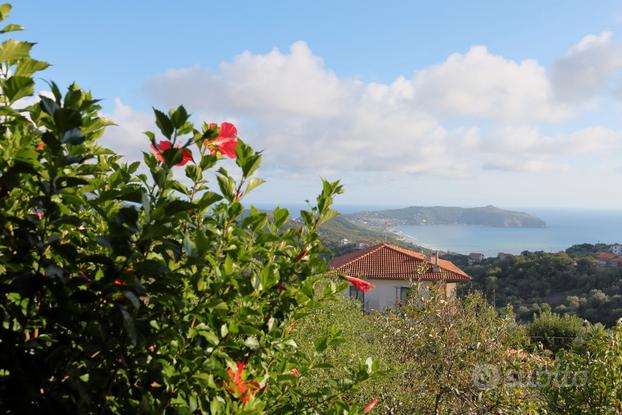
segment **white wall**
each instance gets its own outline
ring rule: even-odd
[[[364,295],[364,308],[366,311],[373,310],[383,311],[388,308],[395,309],[396,304],[399,300],[399,292],[396,288],[403,287],[410,287],[410,283],[406,280],[391,280],[365,279],[373,284],[377,287],[367,291]],[[447,283],[444,292],[449,298],[455,297],[456,283]],[[428,281],[423,281],[420,286],[426,290],[435,283]],[[349,296],[349,288],[344,292],[345,296]]]

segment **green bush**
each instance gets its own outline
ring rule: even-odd
[[[553,375],[542,380],[542,391],[546,399],[549,413],[575,415],[583,414],[606,415],[622,414],[622,321],[611,330],[605,330],[601,327],[591,331],[586,337],[585,343],[581,349],[561,351],[550,371]]]
[[[317,357],[323,350],[318,346],[312,357],[300,351],[290,335],[291,325],[308,307],[342,289],[331,280],[318,295],[315,285],[326,278],[317,228],[336,214],[330,206],[341,185],[324,181],[316,206],[302,213],[301,226],[286,226],[290,216],[285,209],[276,209],[271,215],[243,207],[241,200],[263,181],[255,176],[262,156],[238,138],[236,127],[227,123],[194,125],[183,106],[165,113],[154,109],[158,132],[146,132],[143,170],[138,162],[128,164],[97,141],[111,121],[100,116],[97,100],[74,84],[63,94],[54,82],[48,83],[53,96],[43,96],[34,104],[22,109],[19,99],[34,94],[34,74],[48,66],[29,57],[33,43],[5,40],[0,46],[0,277],[0,407],[3,413],[249,413],[359,413],[343,401],[353,387],[371,375],[372,363],[351,369],[344,378],[315,393],[303,393],[298,384],[327,369]],[[235,158],[236,172],[232,175],[220,165],[223,157]],[[5,20],[11,6],[0,6],[0,20]],[[21,28],[10,24],[1,33]]]
[[[381,375],[363,384],[350,396],[353,402],[363,403],[372,398],[379,399],[378,412],[388,414],[515,414],[534,413],[543,405],[538,390],[528,382],[541,359],[522,350],[529,342],[523,327],[517,324],[510,310],[499,313],[478,294],[473,294],[462,300],[448,302],[435,295],[434,289],[423,298],[415,290],[407,305],[396,313],[362,313],[360,303],[346,298],[323,304],[299,322],[295,336],[303,350],[314,351],[314,341],[332,333],[338,333],[340,340],[339,346],[325,356],[335,372],[325,374],[334,377],[347,374],[340,367],[354,364],[370,355],[378,363]],[[317,386],[314,382],[303,385],[311,394]],[[489,369],[493,370],[492,378],[482,379]],[[512,382],[516,376],[525,383]]]
[[[582,335],[585,331],[584,322],[581,318],[571,315],[561,315],[554,313],[549,310],[546,310],[537,315],[532,322],[527,325],[528,333],[534,343],[540,343],[545,348],[554,352],[569,348],[575,341],[579,340]]]

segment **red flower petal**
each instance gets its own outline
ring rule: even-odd
[[[368,281],[364,280],[351,276],[345,276],[345,279],[358,289],[363,292],[365,292],[369,290],[370,289],[376,288],[376,286]]]
[[[371,401],[364,407],[363,412],[365,414],[369,413],[375,406],[378,402],[377,399],[374,399]]]
[[[150,147],[155,154],[156,158],[161,162],[163,162],[165,161],[160,151],[152,144],[151,143]],[[160,145],[157,146],[160,147]]]
[[[298,377],[300,376],[300,372],[299,371],[297,368],[292,368],[291,371],[290,371],[293,376]]]
[[[178,164],[177,162],[176,166],[182,166],[186,164],[188,162],[193,160],[192,154],[190,150],[185,148],[182,151],[182,159]]]
[[[237,136],[237,128],[232,124],[224,121],[221,125],[218,137],[212,140],[208,140],[204,143],[208,146],[211,145],[216,147],[210,149],[210,154],[216,154],[218,151],[225,156],[232,158],[236,158]],[[211,129],[213,124],[209,124]]]
[[[43,143],[41,143],[35,148],[35,152],[36,150],[37,152],[42,150],[42,149],[46,147],[46,144],[42,142]]]
[[[237,130],[235,126],[231,123],[227,122],[223,122],[221,125],[221,129],[219,135],[219,137],[228,138],[237,138]]]
[[[161,163],[165,161],[165,160],[162,154],[163,153],[172,148],[173,144],[169,141],[165,140],[161,141],[157,144],[157,149],[152,143],[150,146],[155,155]],[[182,160],[175,166],[181,166],[185,165],[188,161],[192,161],[193,159],[191,151],[185,148],[182,151]]]
[[[228,390],[244,403],[248,402],[250,399],[260,387],[259,383],[254,381],[248,382],[243,380],[242,375],[246,365],[244,361],[238,361],[236,364],[236,371],[230,368],[227,369],[230,380],[228,383]]]
[[[114,285],[120,286],[124,286],[128,284],[123,281],[119,280],[115,280],[114,283]]]

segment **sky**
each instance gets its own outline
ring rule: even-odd
[[[526,1],[430,2],[376,1],[225,1],[53,1],[22,0],[15,2],[10,21],[27,27],[15,37],[37,43],[32,55],[54,65],[40,76],[66,86],[75,81],[102,100],[105,114],[119,124],[106,132],[101,143],[124,154],[128,160],[138,160],[149,145],[142,131],[155,129],[151,108],[169,109],[183,103],[197,121],[236,123],[241,138],[265,154],[260,176],[268,181],[247,198],[250,202],[292,204],[313,198],[320,188],[320,177],[342,180],[346,191],[336,202],[343,204],[382,205],[430,205],[526,207],[620,208],[622,202],[622,2],[618,1]]]

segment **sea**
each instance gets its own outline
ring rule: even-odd
[[[524,251],[534,251],[557,252],[562,251],[575,244],[588,243],[622,243],[622,210],[573,209],[508,208],[531,214],[540,218],[546,222],[546,228],[503,228],[480,226],[456,225],[399,226],[397,230],[406,240],[429,248],[465,254],[475,252],[494,257],[501,252],[513,254],[519,254]]]
[[[524,251],[534,251],[557,252],[562,251],[575,244],[588,243],[622,243],[622,210],[588,209],[570,209],[503,207],[510,210],[522,211],[538,217],[545,221],[547,225],[543,228],[504,228],[462,225],[442,225],[400,226],[393,230],[408,241],[428,248],[465,254],[476,252],[491,257],[501,252],[513,254],[519,254]],[[404,206],[366,205],[336,205],[335,209],[344,214],[362,211],[371,211],[402,207]],[[296,216],[303,205],[283,205],[290,210],[292,216]],[[274,206],[258,203],[257,207],[270,209]]]

